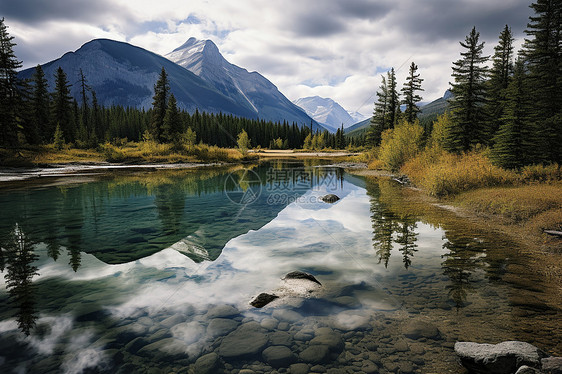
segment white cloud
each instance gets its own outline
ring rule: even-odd
[[[264,3],[257,0],[225,1],[184,0],[134,1],[119,0],[106,4],[102,2],[92,9],[101,16],[76,16],[76,7],[70,8],[68,18],[61,14],[60,0],[55,2],[57,12],[47,10],[25,15],[23,6],[11,12],[0,12],[8,14],[6,21],[20,46],[17,51],[27,67],[50,61],[96,37],[104,37],[127,41],[160,54],[166,54],[192,36],[212,39],[228,60],[251,71],[258,71],[273,82],[290,100],[309,95],[318,95],[333,98],[349,110],[358,110],[370,116],[374,92],[380,84],[380,74],[390,67],[396,68],[400,88],[404,81],[410,61],[415,61],[424,80],[424,102],[441,96],[449,85],[452,61],[458,59],[460,48],[459,43],[475,24],[491,50],[504,24],[509,23],[520,42],[529,15],[528,0],[511,0],[498,3],[482,0],[461,0],[453,4],[447,0],[417,2],[413,0],[377,1],[358,0],[351,2],[340,0],[313,1],[297,0]],[[56,14],[58,18],[50,23],[43,14]]]

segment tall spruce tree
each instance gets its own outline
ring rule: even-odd
[[[531,113],[531,120],[539,125],[543,130],[543,150],[542,158],[554,162],[562,162],[562,2],[558,0],[538,0],[530,6],[536,14],[530,17],[526,32],[528,36],[524,41],[523,52],[529,71],[529,83],[532,94],[533,107]]]
[[[531,109],[528,98],[529,92],[525,69],[524,61],[520,58],[515,64],[514,73],[505,93],[504,114],[500,119],[500,126],[493,139],[493,146],[491,149],[491,159],[497,164],[503,167],[510,168],[517,168],[526,164],[535,163],[539,155],[540,142],[537,136],[541,131],[535,127],[533,122],[528,122],[528,114]]]
[[[58,67],[55,77],[55,90],[53,94],[51,110],[51,119],[53,124],[52,128],[60,127],[66,142],[74,142],[74,119],[73,100],[70,94],[70,85],[68,82],[66,74],[61,67]]]
[[[510,28],[506,25],[500,34],[498,43],[494,48],[494,54],[492,57],[492,66],[487,84],[487,96],[486,113],[488,117],[489,127],[490,134],[495,134],[501,125],[501,118],[505,116],[506,97],[507,89],[513,74],[513,43],[514,39]]]
[[[400,104],[399,95],[397,89],[397,84],[395,72],[394,68],[390,68],[392,69],[387,73],[388,89],[388,106],[387,110],[388,120],[388,128],[394,128],[398,122],[400,110]]]
[[[31,105],[32,109],[32,122],[34,127],[36,128],[40,138],[40,142],[47,143],[51,140],[54,134],[54,129],[50,120],[50,102],[48,90],[48,83],[41,65],[37,65],[32,80],[32,100]]]
[[[369,145],[376,146],[380,144],[382,132],[388,128],[387,123],[388,94],[388,88],[385,76],[381,75],[382,81],[379,91],[376,92],[377,100],[374,105],[374,111],[370,123],[371,124],[367,133],[366,141]]]
[[[171,93],[168,103],[167,109],[164,118],[162,128],[163,139],[167,142],[172,142],[175,140],[179,140],[179,135],[182,131],[182,125],[179,113],[177,106],[177,102],[174,95]]]
[[[3,17],[0,21],[0,145],[9,146],[14,146],[17,144],[18,122],[18,108],[21,102],[19,97],[17,71],[23,64],[16,58],[13,47],[17,44],[13,42],[14,37],[9,35]]]
[[[420,77],[420,73],[416,74],[418,67],[413,61],[410,66],[409,73],[406,79],[404,86],[401,91],[403,92],[404,98],[401,103],[406,105],[404,115],[405,113],[405,119],[412,124],[417,117],[417,113],[420,112],[420,108],[416,105],[421,101],[422,97],[415,92],[419,91],[423,91],[421,84],[423,80]]]
[[[163,131],[164,117],[165,117],[168,104],[168,100],[170,92],[170,87],[167,73],[163,66],[162,68],[160,76],[154,87],[155,92],[153,98],[152,116],[149,130],[155,140],[162,142],[166,140],[164,138]]]
[[[78,131],[80,135],[79,138],[83,143],[87,143],[91,132],[89,121],[89,112],[88,97],[87,93],[91,90],[91,87],[87,84],[87,80],[84,74],[82,69],[79,70],[80,80],[79,79],[80,90],[81,104],[79,112],[79,116]]]
[[[400,103],[397,88],[396,78],[394,68],[391,68],[391,70],[387,72],[386,78],[382,75],[382,83],[378,92],[377,90],[377,100],[371,122],[371,126],[368,131],[366,139],[369,145],[379,146],[381,139],[381,135],[384,130],[395,128],[394,127],[398,120]]]
[[[492,57],[492,67],[490,70],[490,74],[489,78],[491,85],[491,91],[496,90],[506,89],[513,73],[513,54],[514,50],[513,45],[514,40],[511,28],[506,24],[499,36],[499,42],[494,48],[494,54]]]
[[[479,43],[479,34],[474,26],[470,33],[460,45],[467,50],[460,53],[462,58],[453,63],[453,76],[456,83],[451,83],[453,96],[451,103],[452,118],[451,125],[447,132],[446,147],[449,151],[458,152],[466,151],[478,143],[485,144],[490,135],[487,129],[484,107],[487,72],[487,68],[484,64],[488,61],[488,56],[482,56],[482,52],[485,42]]]
[[[340,149],[344,149],[346,146],[345,135],[343,123],[342,123],[341,127],[337,130],[335,138],[335,148]]]

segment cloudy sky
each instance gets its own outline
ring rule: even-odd
[[[504,25],[509,24],[516,38],[516,47],[521,44],[530,12],[530,0],[292,0],[275,1],[253,0],[32,0],[3,0],[0,4],[0,12],[17,44],[16,53],[26,68],[53,60],[95,38],[109,38],[130,43],[164,55],[192,37],[213,40],[228,61],[252,71],[257,71],[269,79],[291,100],[314,95],[333,98],[346,109],[370,115],[375,92],[381,81],[380,75],[393,66],[398,72],[398,83],[401,88],[411,61],[416,63],[423,79],[424,101],[431,101],[441,96],[449,85],[452,61],[457,60],[461,49],[459,44],[475,25],[486,45],[487,54],[491,54]]]

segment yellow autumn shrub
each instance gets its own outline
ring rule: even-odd
[[[398,171],[403,164],[414,157],[422,149],[423,143],[423,127],[420,126],[418,121],[411,123],[404,121],[397,125],[394,129],[385,130],[381,136],[382,137],[378,158],[386,168],[392,171]]]
[[[426,150],[407,162],[401,169],[416,185],[424,189],[431,195],[441,197],[481,187],[488,187],[511,184],[518,180],[517,174],[494,165],[482,152],[471,152],[459,155],[446,152],[437,147]]]

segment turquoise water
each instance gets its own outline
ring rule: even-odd
[[[238,372],[243,369],[258,372],[423,372],[463,372],[455,361],[451,346],[459,339],[493,343],[510,339],[528,340],[551,353],[561,352],[560,305],[548,283],[529,270],[529,260],[516,244],[487,229],[447,211],[408,199],[401,187],[391,181],[370,180],[344,173],[341,169],[275,161],[255,166],[101,174],[89,176],[87,180],[51,179],[0,187],[0,236],[2,245],[0,289],[0,367],[2,372],[57,373],[104,372]],[[297,270],[313,274],[323,286],[282,280],[285,274]],[[262,309],[252,308],[248,302],[264,291],[282,296]],[[330,192],[341,198],[331,205],[319,198]],[[410,330],[421,324],[426,330],[416,335]]]

